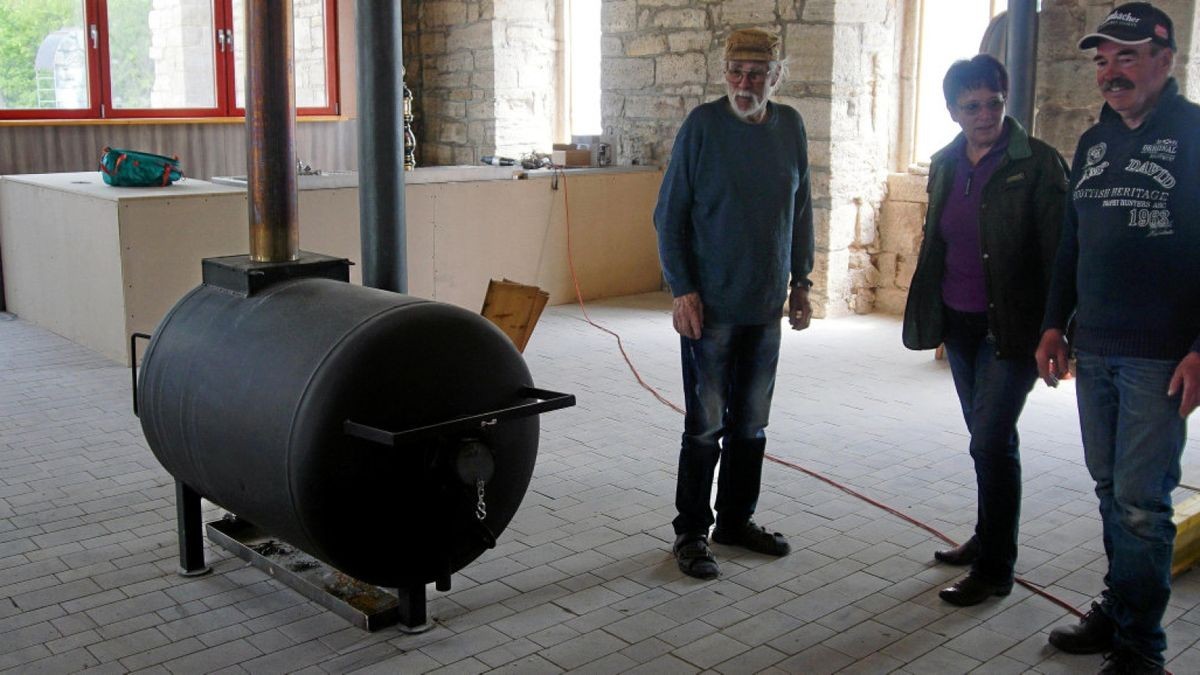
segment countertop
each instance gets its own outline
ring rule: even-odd
[[[548,179],[552,177],[554,169],[527,170],[516,166],[464,165],[423,167],[404,173],[404,181],[406,185],[524,179]],[[354,171],[331,171],[298,176],[298,190],[357,188],[359,184],[359,173]],[[563,169],[567,175],[657,171],[657,166],[610,166],[606,167],[586,167]],[[245,176],[214,176],[212,182],[231,186],[244,187],[246,183]]]
[[[36,174],[16,174],[0,176],[0,180],[9,181],[106,200],[148,199],[202,197],[211,195],[244,193],[246,189],[244,176],[215,177],[210,181],[186,178],[164,187],[119,187],[107,185],[98,171],[84,172]],[[409,185],[522,179],[527,180],[551,179],[556,171],[549,169],[525,170],[519,167],[478,166],[453,166],[421,167],[404,174],[405,183]],[[351,171],[334,171],[318,175],[298,175],[297,186],[299,190],[358,188],[359,173]],[[610,166],[571,168],[562,170],[567,176],[593,174],[605,174],[659,171],[657,166]]]
[[[185,197],[201,197],[215,194],[238,193],[243,192],[245,188],[235,188],[193,178],[186,178],[164,187],[119,187],[105,184],[99,171],[83,172],[35,174],[16,174],[0,176],[0,180],[9,181],[101,199],[113,201],[128,199],[153,199]]]

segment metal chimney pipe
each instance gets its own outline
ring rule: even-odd
[[[297,210],[297,173],[295,155],[295,117],[293,67],[293,35],[292,0],[246,0],[247,17],[246,112],[250,241],[250,260],[254,262],[286,262],[299,259],[299,234]]]
[[[407,293],[405,200],[402,41],[403,32],[400,0],[357,0],[356,7],[358,108],[359,112],[358,148],[360,185],[359,194],[363,286]]]

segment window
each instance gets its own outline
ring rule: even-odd
[[[600,69],[601,59],[600,53],[601,23],[600,0],[569,0],[565,4],[567,15],[567,36],[565,54],[568,61],[566,76],[565,118],[568,138],[574,136],[597,136],[602,134],[600,97],[601,87]]]
[[[1007,0],[924,0],[921,4],[920,29],[921,34],[917,84],[917,107],[914,150],[914,161],[927,163],[933,153],[951,141],[962,130],[950,118],[942,91],[942,81],[946,72],[954,61],[979,54],[981,41],[991,19],[1007,9]]]
[[[245,0],[0,0],[0,119],[58,119],[244,116]],[[337,114],[335,0],[294,0],[294,67],[298,114]]]

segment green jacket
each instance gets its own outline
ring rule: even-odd
[[[979,215],[981,255],[984,268],[988,306],[989,339],[999,358],[1032,357],[1040,338],[1040,328],[1062,223],[1067,183],[1067,166],[1061,155],[1048,144],[1029,136],[1017,121],[1009,117],[1005,122],[1009,129],[1008,149],[984,189]],[[952,143],[933,155],[927,187],[929,202],[924,229],[924,237],[908,295],[903,327],[903,342],[909,349],[932,349],[942,343],[944,333],[942,289],[946,244],[940,233],[939,222],[965,138],[961,133]]]

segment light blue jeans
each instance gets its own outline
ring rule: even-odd
[[[699,341],[680,336],[686,413],[681,446],[676,497],[677,516],[673,522],[675,534],[706,535],[715,518],[709,504],[715,470],[719,460],[721,466],[716,505],[718,526],[739,527],[749,520],[757,505],[765,447],[765,433],[774,386],[781,338],[780,322],[760,325],[704,325]]]
[[[1086,464],[1095,483],[1103,525],[1103,541],[1109,564],[1101,609],[1117,624],[1116,647],[1162,664],[1167,640],[1161,623],[1170,595],[1171,569],[1175,531],[1171,495],[1181,478],[1181,457],[1186,438],[1186,423],[1178,414],[1180,395],[1169,397],[1165,394],[1178,361],[1095,355],[1079,351],[1077,395]]]

